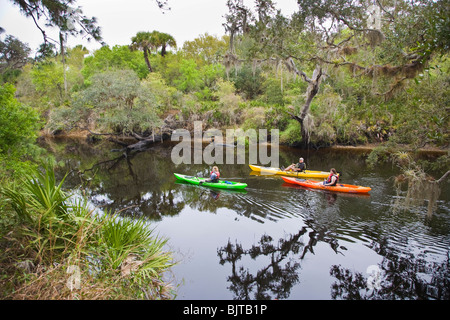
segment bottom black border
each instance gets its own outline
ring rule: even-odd
[[[73,317],[120,316],[126,319],[137,316],[146,318],[153,317],[168,317],[172,319],[276,319],[281,316],[321,316],[326,315],[352,317],[371,316],[395,316],[397,311],[399,316],[415,316],[430,304],[433,308],[433,312],[438,312],[441,307],[443,312],[445,304],[439,301],[351,301],[311,300],[281,300],[259,301],[211,300],[185,300],[163,301],[41,301],[10,301],[2,300],[0,304],[3,314],[7,315],[6,311],[11,311],[15,315],[27,316],[46,315],[68,316]]]

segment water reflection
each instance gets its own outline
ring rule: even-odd
[[[333,265],[330,270],[330,275],[337,279],[331,289],[331,299],[366,300],[380,299],[387,300],[422,299],[426,300],[431,299],[446,300],[450,300],[450,286],[449,259],[442,262],[431,262],[411,254],[406,257],[400,256],[389,250],[389,246],[387,245],[374,244],[373,249],[383,256],[383,260],[378,266],[380,270],[379,277],[376,282],[378,286],[372,286],[368,285],[368,278],[361,273],[337,265]]]
[[[348,193],[336,192],[328,190],[321,190],[313,189],[285,182],[282,185],[282,187],[295,189],[300,190],[306,190],[312,192],[316,192],[322,194],[324,194],[326,198],[330,200],[328,204],[333,204],[337,199],[338,197],[351,198],[370,198],[370,193]]]
[[[252,175],[247,165],[220,165],[221,174],[228,180],[246,182],[249,186],[242,192],[210,189],[177,182],[172,173],[177,172],[206,177],[210,168],[206,165],[175,165],[170,161],[171,145],[159,144],[146,152],[133,154],[129,157],[110,152],[110,147],[103,145],[90,146],[72,141],[62,145],[54,144],[50,147],[66,165],[63,174],[68,170],[67,187],[74,189],[81,187],[95,205],[117,211],[124,215],[149,218],[157,223],[167,221],[183,221],[183,228],[195,230],[199,227],[183,219],[183,212],[207,213],[210,224],[216,217],[219,224],[223,222],[221,214],[224,209],[232,214],[231,221],[255,233],[256,241],[249,243],[244,233],[229,237],[230,229],[218,227],[219,233],[199,240],[186,237],[180,240],[181,251],[195,245],[195,250],[203,251],[202,243],[208,243],[216,249],[208,257],[193,261],[183,270],[215,270],[218,266],[223,267],[225,285],[215,288],[219,298],[228,298],[231,293],[235,299],[296,299],[315,289],[301,279],[316,276],[323,286],[318,298],[327,299],[448,299],[450,230],[448,187],[444,186],[439,197],[433,200],[431,216],[426,202],[404,204],[411,193],[396,188],[390,178],[398,173],[392,166],[382,166],[372,171],[365,166],[365,156],[350,153],[322,151],[315,152],[281,148],[280,153],[280,164],[289,163],[300,156],[305,158],[309,168],[319,170],[327,169],[332,166],[343,172],[343,178],[347,183],[372,186],[371,194],[349,194],[310,189],[285,183],[277,176]],[[366,264],[376,264],[382,270],[384,277],[379,290],[370,290],[367,286]],[[199,296],[204,288],[185,287],[186,297]],[[215,280],[217,274],[205,272],[202,277]],[[176,238],[169,225],[166,231],[168,238]],[[318,274],[321,266],[326,267],[326,274]],[[279,229],[285,231],[282,236],[274,231]],[[192,271],[187,277],[196,277]],[[259,235],[254,230],[264,230]]]
[[[267,235],[262,236],[257,245],[253,245],[250,249],[244,250],[238,242],[234,245],[230,242],[225,246],[219,249],[217,253],[220,259],[219,264],[230,263],[232,271],[227,280],[231,283],[228,289],[234,293],[234,299],[243,300],[258,300],[285,299],[289,297],[291,289],[299,281],[298,270],[301,264],[295,257],[305,246],[302,240],[302,236],[306,233],[307,229],[303,228],[296,234],[291,236],[287,239],[279,239],[277,244],[274,242],[271,236]],[[244,260],[246,256],[254,260],[258,259],[260,256],[264,256],[264,260],[267,264],[256,271],[252,271],[244,265],[237,266],[239,260]]]
[[[247,250],[238,242],[232,244],[230,240],[225,246],[219,248],[217,252],[220,264],[231,263],[231,275],[226,279],[230,284],[229,289],[234,295],[233,299],[244,300],[251,300],[288,299],[294,286],[299,284],[301,263],[307,254],[315,254],[314,247],[319,243],[328,243],[331,249],[337,254],[341,254],[348,249],[338,243],[338,239],[326,228],[321,225],[317,225],[315,221],[311,219],[306,221],[307,226],[301,228],[297,233],[288,235],[275,241],[270,235],[264,234],[257,243]],[[250,258],[255,261],[262,257],[262,266],[252,272],[247,266],[252,264],[245,258]]]
[[[436,181],[420,180],[401,181],[396,179],[396,187],[397,195],[394,199],[393,204],[393,212],[409,211],[414,208],[421,207],[427,202],[427,216],[431,217],[436,208],[437,202],[441,193],[441,189],[439,185]],[[404,184],[408,184],[405,191]]]

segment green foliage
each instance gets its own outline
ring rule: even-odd
[[[107,71],[129,69],[134,71],[140,79],[144,79],[148,74],[149,72],[142,54],[136,51],[131,51],[129,46],[121,46],[117,45],[110,48],[109,46],[105,46],[95,51],[91,56],[84,58],[84,66],[81,71],[87,84],[89,84],[91,77],[95,74]]]
[[[107,71],[102,73],[97,73],[91,78],[92,84],[76,96],[76,103],[91,106],[102,110],[127,109],[132,109],[134,104],[134,99],[137,97],[140,86],[140,81],[136,74],[130,70],[111,71]]]
[[[280,143],[284,144],[293,145],[298,144],[301,140],[301,129],[300,125],[298,121],[292,119],[292,120],[289,121],[286,129],[280,133]]]
[[[366,160],[366,163],[371,167],[373,167],[380,163],[391,161],[398,155],[402,152],[406,154],[406,147],[400,147],[397,143],[390,141],[387,142],[379,145],[373,149]]]
[[[153,57],[152,63],[157,71],[162,77],[168,85],[177,88],[176,82],[181,75],[180,68],[181,63],[185,60],[180,52],[173,54],[169,54],[164,57],[159,56]]]
[[[234,85],[232,82],[221,79],[219,79],[217,83],[217,89],[215,93],[219,101],[221,108],[225,110],[234,110],[239,107],[240,103],[242,102],[242,98],[236,94]]]
[[[269,130],[274,129],[282,129],[286,126],[285,119],[282,112],[273,107],[259,106],[255,106],[250,108],[243,108],[241,118],[242,126],[244,130],[251,129],[265,129]]]
[[[190,59],[186,60],[182,60],[179,67],[180,77],[173,82],[180,91],[186,92],[195,91],[199,89],[202,83],[200,71],[198,69],[196,64],[194,60]]]
[[[175,39],[169,34],[157,31],[153,31],[151,34],[152,40],[152,45],[157,51],[160,47],[161,48],[160,53],[163,58],[167,53],[167,47],[176,48],[177,45]]]
[[[91,78],[92,84],[88,87],[75,95],[73,106],[69,108],[63,107],[55,110],[51,113],[48,128],[52,130],[59,128],[63,128],[67,131],[80,124],[87,125],[92,122],[96,122],[100,129],[110,132],[127,133],[134,131],[142,132],[151,129],[160,125],[161,121],[157,114],[158,105],[155,96],[149,89],[142,85],[136,74],[130,70],[123,70],[119,71],[109,71],[102,73],[96,74]],[[71,115],[72,117],[68,119],[66,115]]]
[[[0,40],[0,85],[7,82],[14,83],[21,72],[21,68],[27,63],[29,59],[28,57],[31,50],[27,44],[23,43],[18,39],[10,35],[7,35],[4,41]]]
[[[233,83],[219,78],[216,84],[216,90],[214,94],[217,98],[218,102],[216,111],[214,115],[214,119],[220,120],[224,125],[234,125],[240,123],[241,119],[240,118],[242,114],[242,98],[235,93],[235,88]]]
[[[153,94],[156,100],[156,105],[159,106],[158,113],[161,113],[179,105],[179,100],[177,94],[178,93],[177,89],[168,85],[159,72],[152,72],[154,73],[149,73],[145,79],[141,81],[141,84],[144,89],[147,90]]]
[[[246,65],[236,71],[236,76],[233,71],[229,74],[233,75],[231,78],[235,85],[236,89],[248,99],[250,100],[255,98],[263,93],[263,88],[264,78],[260,68],[253,69],[252,67]]]
[[[278,105],[283,106],[285,102],[284,99],[284,95],[281,86],[281,80],[276,78],[268,78],[264,83],[264,101],[269,104]]]
[[[61,104],[65,101],[64,84],[63,66],[61,63],[54,61],[48,61],[48,62],[39,64],[34,67],[31,71],[30,75],[35,89],[39,94],[42,97],[47,101],[57,106]]]
[[[220,39],[207,33],[206,33],[191,41],[187,41],[183,44],[182,53],[186,59],[194,59],[197,65],[202,67],[206,65],[213,65],[217,64],[221,62],[221,58],[225,53],[228,47],[228,37],[224,36]]]
[[[123,218],[109,214],[97,218],[99,224],[102,225],[100,236],[101,243],[105,245],[105,259],[104,267],[116,270],[130,257],[139,257],[139,260],[145,263],[145,268],[140,268],[139,272],[144,277],[150,278],[158,275],[161,270],[168,267],[169,257],[167,254],[160,254],[167,240],[154,236],[154,229],[151,229],[147,222],[143,219],[137,219]]]
[[[395,18],[390,25],[382,21],[380,32],[359,32],[360,28],[367,27],[366,5],[341,0],[330,3],[301,0],[302,10],[289,17],[282,16],[273,2],[257,1],[255,10],[246,7],[247,17],[234,1],[229,3],[230,14],[226,16],[228,30],[232,37],[219,38],[205,34],[185,43],[182,50],[170,52],[165,48],[177,46],[174,38],[159,31],[137,33],[129,46],[105,46],[85,58],[86,51],[80,46],[67,50],[66,58],[68,93],[65,93],[61,57],[51,56],[33,65],[24,65],[17,82],[17,98],[37,110],[47,119],[47,128],[54,130],[69,130],[78,127],[89,127],[98,131],[126,132],[151,130],[170,109],[179,109],[183,112],[177,116],[189,120],[204,120],[213,125],[277,128],[287,130],[289,117],[286,110],[298,116],[307,101],[309,83],[306,78],[312,75],[317,66],[321,66],[324,73],[318,92],[313,97],[305,122],[309,140],[315,143],[336,143],[353,144],[384,141],[388,139],[418,147],[428,144],[446,146],[449,142],[448,122],[449,88],[448,72],[449,64],[446,50],[447,10],[443,1],[427,2],[398,1],[394,7],[390,1],[383,4],[387,12]],[[335,23],[329,34],[310,27],[316,23],[327,19]],[[295,73],[283,63],[286,57],[293,57],[297,68],[302,72]],[[223,81],[225,74],[234,86]],[[138,76],[126,76],[128,71]]]
[[[40,120],[36,111],[22,104],[15,99],[14,95],[15,89],[13,85],[7,84],[0,86],[0,154],[19,154],[30,144],[34,143],[34,139],[36,139],[38,130],[40,125]]]
[[[16,86],[18,99],[38,110],[40,112],[45,115],[51,108],[70,103],[70,93],[80,90],[83,85],[84,80],[80,70],[83,68],[84,56],[89,52],[81,46],[77,46],[67,50],[65,59],[67,92],[65,92],[64,79],[64,68],[60,56],[49,57],[39,62],[32,65],[28,64],[24,67],[22,73],[18,79]]]
[[[23,234],[31,238],[31,245],[41,258],[45,257],[50,258],[58,251],[66,250],[68,246],[72,246],[71,240],[74,235],[74,225],[69,218],[67,200],[68,197],[62,189],[63,180],[58,184],[52,167],[48,167],[42,171],[36,170],[33,175],[27,174],[22,177],[19,182],[11,187],[3,188],[0,191],[10,202],[11,206],[17,214],[19,221],[27,226],[23,229]]]
[[[366,134],[365,127],[362,120],[352,119],[348,118],[348,114],[347,117],[343,117],[338,119],[336,124],[337,130],[337,140],[339,143],[355,145],[368,143],[368,138]]]
[[[61,107],[53,109],[50,113],[50,115],[46,125],[46,129],[50,130],[51,132],[64,131],[68,132],[75,128],[81,127],[82,129],[88,125],[92,115],[92,108],[81,106],[80,105],[68,106],[63,105]]]
[[[13,271],[15,266],[28,261],[31,266],[38,262],[46,276],[45,282],[59,281],[63,279],[67,284],[67,273],[59,275],[52,271],[55,265],[76,265],[84,281],[80,292],[93,287],[102,287],[101,296],[121,296],[127,298],[168,299],[169,295],[162,289],[162,274],[173,265],[170,253],[163,250],[167,240],[154,234],[154,229],[143,219],[135,220],[123,218],[107,212],[97,215],[90,209],[86,200],[76,200],[69,194],[62,190],[64,178],[58,183],[53,165],[47,164],[40,170],[35,170],[9,185],[0,188],[0,209],[7,212],[9,207],[18,217],[16,224],[7,226],[15,232],[9,232],[9,239],[13,239],[11,248],[0,257],[2,265],[8,264]],[[39,278],[32,281],[27,278],[18,277],[14,273],[9,275],[5,273],[1,276],[14,278],[14,284],[22,284],[30,290],[34,283],[39,283]],[[51,293],[45,292],[46,286],[37,285],[38,296],[49,295],[54,298],[55,291],[51,289]],[[6,292],[2,287],[2,298],[14,292]],[[58,298],[64,295],[64,290],[58,290]]]
[[[393,99],[385,104],[388,114],[392,115],[392,127],[395,131],[395,135],[391,138],[397,142],[410,144],[415,148],[422,147],[427,144],[433,144],[439,146],[446,146],[450,141],[448,128],[449,120],[448,113],[449,97],[450,91],[449,87],[450,79],[448,75],[449,66],[448,57],[444,57],[440,59],[433,60],[429,67],[424,70],[425,72],[421,73]]]
[[[206,87],[212,88],[218,80],[223,78],[225,73],[225,69],[223,65],[219,64],[207,64],[200,69],[200,73],[203,83]]]

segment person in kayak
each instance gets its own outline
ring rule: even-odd
[[[295,164],[292,164],[286,168],[281,168],[282,171],[288,171],[301,172],[305,170],[306,170],[306,165],[303,158],[299,158],[299,162]]]
[[[339,178],[339,177],[335,168],[332,168],[330,171],[330,175],[328,177],[323,183],[325,186],[336,186],[338,182]]]
[[[214,166],[210,174],[210,178],[205,180],[199,183],[202,184],[204,182],[210,182],[214,183],[218,182],[220,177],[220,173],[218,167],[216,166]]]

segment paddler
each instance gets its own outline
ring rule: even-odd
[[[339,176],[335,168],[333,168],[330,170],[330,174],[328,177],[323,183],[323,185],[328,186],[336,186],[338,182],[339,178]]]
[[[220,177],[220,173],[218,167],[216,166],[214,166],[210,174],[210,178],[208,179],[203,180],[205,181],[200,182],[200,186],[203,182],[210,182],[214,183],[218,182]]]
[[[283,168],[282,166],[281,170],[286,171],[302,172],[302,171],[306,170],[306,165],[303,158],[301,156],[299,159],[299,162],[295,164],[292,164],[286,168]]]

